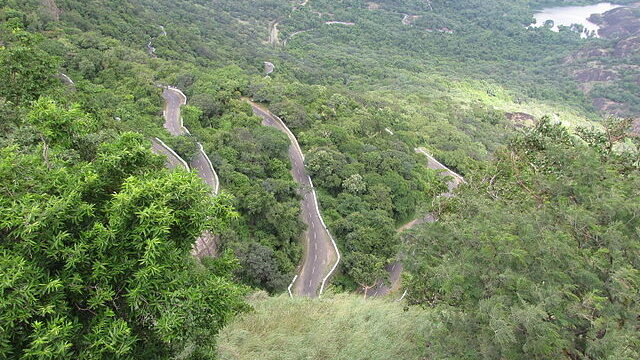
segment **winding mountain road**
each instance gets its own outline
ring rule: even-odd
[[[305,252],[302,267],[292,284],[292,294],[314,298],[321,295],[328,279],[336,268],[340,260],[340,254],[320,214],[316,195],[312,181],[305,168],[304,161],[304,156],[295,137],[282,120],[257,104],[249,101],[255,114],[263,119],[262,125],[273,127],[286,134],[290,140],[289,156],[292,166],[292,174],[295,181],[299,184],[302,194],[302,218],[307,226],[305,233]]]
[[[403,15],[402,24],[405,25],[412,25],[412,22],[421,17],[420,15],[402,14]]]
[[[165,100],[164,115],[165,120],[164,127],[171,135],[176,136],[189,134],[189,131],[184,127],[181,115],[181,106],[186,105],[186,96],[178,89],[171,87],[166,87],[163,92],[162,96]]]
[[[174,136],[189,134],[188,129],[183,124],[183,120],[181,116],[181,106],[186,104],[186,96],[179,90],[168,86],[163,92],[163,97],[165,100],[165,107],[164,112],[165,120],[164,127]],[[190,160],[189,165],[211,188],[214,195],[219,192],[219,179],[210,161],[201,144],[197,143],[198,149],[194,158]]]
[[[279,38],[279,29],[278,31],[279,20],[275,20],[269,23],[269,36],[268,43],[272,45],[277,45],[280,43]]]
[[[440,175],[451,178],[447,183],[448,191],[439,196],[452,197],[455,189],[462,184],[466,183],[463,177],[446,167],[437,160],[423,148],[416,148],[415,151],[427,157],[427,167],[434,170],[441,170]],[[389,285],[379,282],[375,287],[370,290],[367,295],[373,297],[377,297],[386,295],[400,287],[400,279],[403,268],[402,260],[401,258],[385,267],[389,275]],[[397,230],[400,233],[413,227],[425,223],[432,223],[438,221],[433,214],[428,214],[423,217],[416,219],[406,224]]]
[[[156,48],[152,46],[153,42],[159,37],[151,38],[147,45],[147,49],[150,56],[155,57],[153,58],[157,57],[155,53],[156,52]],[[167,33],[164,27],[165,26],[160,26],[160,28],[162,31],[162,33],[158,36],[160,37],[165,36],[166,38],[167,34]]]
[[[466,184],[466,182],[462,176],[454,172],[442,164],[426,151],[426,149],[421,147],[414,150],[428,158],[428,162],[427,166],[431,169],[436,170],[442,170],[441,176],[447,176],[452,178],[447,183],[448,188],[448,192],[441,195],[447,197],[452,197],[455,189],[462,184]]]
[[[181,166],[187,169],[191,168],[211,189],[212,195],[217,195],[219,191],[219,179],[210,161],[201,144],[197,143],[198,149],[194,158],[190,160],[188,165],[171,149],[158,139],[152,141],[152,149],[157,153],[167,155],[167,167],[174,167]],[[164,126],[167,131],[174,136],[189,134],[188,128],[184,127],[180,109],[182,105],[186,104],[186,96],[178,89],[171,87],[166,87],[162,95],[165,100],[164,115],[165,121]],[[193,248],[192,254],[199,258],[206,256],[215,256],[217,253],[217,236],[206,230],[196,241]]]

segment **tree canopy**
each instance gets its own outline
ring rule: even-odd
[[[637,152],[611,148],[606,141],[592,141],[593,136],[580,138],[571,135],[561,126],[552,124],[546,119],[525,135],[516,138],[507,150],[498,154],[495,162],[489,166],[456,198],[446,202],[439,222],[425,226],[418,231],[408,250],[415,255],[408,259],[410,275],[408,281],[410,302],[438,310],[443,325],[432,344],[440,358],[579,359],[636,359],[640,354],[639,321],[640,287],[640,223],[639,212],[640,164]],[[598,140],[613,132],[619,123],[608,125],[606,132],[598,131]],[[618,145],[639,139],[622,136],[614,140]]]
[[[204,230],[223,231],[235,215],[229,195],[210,197],[203,183],[193,173],[165,171],[161,158],[151,153],[149,142],[139,134],[125,133],[98,145],[92,156],[83,153],[83,147],[94,134],[80,129],[89,117],[75,105],[68,109],[46,98],[34,103],[24,123],[40,136],[31,145],[17,141],[1,150],[0,163],[0,280],[0,358],[39,359],[75,358],[79,359],[209,357],[214,355],[212,336],[234,315],[248,307],[243,301],[244,288],[234,283],[230,271],[216,271],[220,266],[198,263],[189,256],[195,238]]]

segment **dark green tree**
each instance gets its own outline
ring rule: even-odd
[[[59,81],[56,76],[60,60],[40,48],[43,37],[29,33],[18,28],[9,29],[5,26],[0,29],[0,40],[4,39],[11,41],[4,46],[0,46],[0,78],[4,80],[0,81],[0,97],[19,105],[22,103],[37,99],[40,95],[54,87]]]

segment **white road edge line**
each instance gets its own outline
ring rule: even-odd
[[[155,137],[154,139],[159,142],[161,146],[162,146],[166,149],[181,162],[184,167],[187,171],[190,171],[190,169],[186,161],[183,159],[172,149],[161,140],[159,138]]]
[[[204,150],[202,144],[198,142],[199,150],[204,156],[207,161],[210,168],[215,177],[216,185],[214,189],[214,194],[218,195],[220,185],[219,178],[208,156]],[[181,105],[186,105],[187,101],[186,95],[179,89],[175,87],[171,86],[167,86],[166,88],[175,92],[179,94],[181,98]],[[184,122],[182,116],[180,116],[180,123],[181,129],[187,133],[190,134],[189,130],[184,126]]]
[[[75,85],[74,81],[67,75],[64,73],[60,73],[60,74],[63,78],[67,80],[70,85]]]
[[[199,150],[204,156],[213,174],[215,179],[216,185],[214,189],[214,195],[218,195],[219,191],[220,184],[218,176],[208,156],[204,150],[202,145],[198,141]],[[165,86],[164,88],[172,91],[179,94],[181,98],[180,104],[181,106],[186,105],[187,101],[186,95],[179,89],[175,87],[171,86]],[[183,164],[188,171],[191,171],[187,163],[170,148],[163,142],[160,139],[156,138],[163,146],[171,151]],[[189,130],[184,126],[184,122],[182,116],[180,116],[180,124],[181,128],[185,133],[190,135]],[[197,250],[197,244],[198,240],[203,236],[201,235],[192,246],[192,248]],[[163,112],[163,116],[166,120],[167,113],[166,108]],[[178,111],[180,111],[180,107],[178,107]]]
[[[219,192],[219,186],[220,188],[219,179],[217,173],[210,160],[208,156],[204,150],[202,144],[198,141],[199,150],[204,156],[213,174],[215,179],[216,185],[214,189],[214,193],[216,196]]]
[[[462,182],[462,183],[467,184],[467,183],[462,176],[454,172],[447,167],[445,166],[436,159],[423,148],[420,147],[415,149],[416,152],[420,152],[421,153],[439,165],[445,170],[449,173],[455,178],[456,178]]]
[[[291,298],[293,298],[293,295],[291,289],[294,283],[298,277],[297,273],[294,277],[293,281],[291,283],[288,287],[288,292]]]
[[[323,279],[319,293],[318,297],[320,298],[326,285],[326,283],[330,277],[337,268],[341,260],[341,256],[337,245],[325,223],[319,210],[319,207],[317,197],[311,178],[309,176],[309,182],[311,183],[313,198],[314,196],[314,203],[321,223],[325,229],[327,234],[329,237],[336,253],[337,258],[335,263],[332,268],[329,272]]]
[[[436,159],[431,155],[422,147],[419,147],[414,149],[416,153],[420,153],[424,155],[429,159],[441,166],[443,170],[446,170],[452,177],[457,178],[463,183],[467,185],[467,183],[462,176],[454,172],[445,166]],[[402,301],[407,294],[407,290],[405,290],[402,296],[395,301]],[[375,290],[374,296],[377,296],[379,293],[379,288]],[[392,271],[393,271],[398,263],[397,263],[392,267]]]
[[[320,212],[316,193],[311,178],[308,176],[309,183],[311,184],[311,191],[314,198],[314,203],[318,216],[332,243],[337,257],[336,261],[329,273],[323,278],[318,296],[320,298],[326,286],[326,283],[338,266],[341,260],[341,256],[337,245],[325,223]],[[276,115],[266,112],[259,108],[258,109],[260,112],[277,120],[283,127],[292,144],[293,144],[298,152],[301,156],[303,161],[305,160],[304,154],[301,149],[296,138],[283,121]],[[295,282],[295,277],[293,282]]]
[[[181,104],[182,106],[186,105],[187,101],[187,98],[185,94],[179,89],[175,87],[171,86],[167,86],[166,88],[175,92],[179,94],[181,98]],[[184,126],[184,122],[182,116],[180,116],[180,126],[183,131],[190,135],[191,134],[189,130]]]

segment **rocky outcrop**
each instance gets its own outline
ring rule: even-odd
[[[576,72],[576,79],[582,83],[591,82],[603,82],[616,80],[618,78],[617,73],[613,70],[606,69],[600,68],[587,68]]]
[[[607,49],[597,48],[588,48],[580,50],[573,54],[565,58],[564,63],[569,64],[582,60],[589,60],[602,58],[611,56],[611,52]]]
[[[521,112],[515,112],[511,113],[506,113],[505,115],[507,119],[511,122],[517,127],[523,127],[533,125],[535,121],[535,117],[533,115]]]
[[[629,76],[633,79],[637,79],[636,84],[640,87],[640,75],[632,77],[640,72],[640,66],[635,59],[640,51],[640,3],[636,3],[629,6],[614,9],[599,15],[592,15],[588,20],[601,26],[598,33],[602,38],[610,40],[608,45],[596,45],[592,43],[590,47],[578,51],[565,59],[565,64],[573,67],[573,73],[576,79],[580,84],[580,89],[587,95],[591,93],[595,85],[602,84],[613,89],[625,87],[634,82],[629,82]],[[601,96],[592,99],[594,107],[605,115],[622,116],[635,116],[639,114],[631,112],[629,104],[621,103]],[[623,81],[624,85],[617,85],[618,81]]]
[[[601,29],[597,33],[602,37],[608,39],[622,39],[637,33],[640,32],[640,19],[638,16],[638,9],[633,7],[621,7],[609,11],[601,15],[594,15],[589,18],[590,21],[600,25]]]
[[[593,106],[604,113],[616,116],[624,116],[628,109],[628,108],[625,104],[618,102],[605,98],[593,98]]]
[[[633,36],[622,40],[617,43],[613,52],[613,55],[620,58],[629,56],[640,51],[640,34]]]

